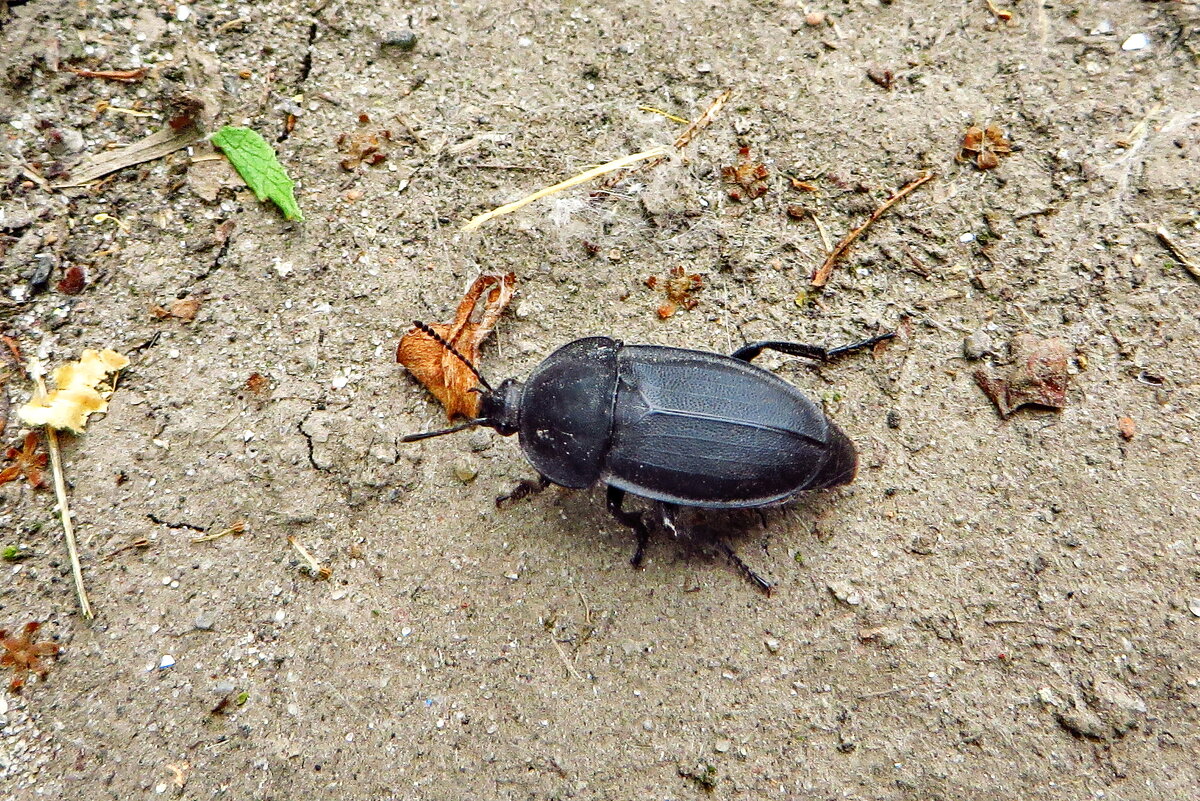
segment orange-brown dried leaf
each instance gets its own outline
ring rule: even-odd
[[[5,457],[14,463],[0,472],[0,485],[7,483],[23,475],[34,490],[47,486],[44,470],[48,462],[48,455],[44,453],[38,453],[39,438],[36,432],[29,432],[25,437],[23,449],[13,448],[6,449]]]
[[[479,414],[480,394],[471,390],[478,386],[478,381],[468,368],[438,342],[420,329],[413,328],[401,339],[397,351],[397,361],[409,370],[443,405],[450,420],[457,417],[474,418]],[[478,362],[480,345],[489,334],[513,296],[515,284],[515,273],[485,274],[476,279],[457,308],[454,320],[450,323],[434,323],[429,326],[473,364]]]
[[[168,308],[156,305],[151,308],[150,312],[156,319],[161,320],[172,318],[179,319],[185,322],[190,322],[194,321],[202,304],[198,298],[184,298],[172,302]]]
[[[1000,162],[999,156],[1013,153],[1011,142],[1004,137],[1002,129],[995,124],[982,128],[978,126],[970,126],[965,133],[956,160],[961,161],[973,161],[978,169],[986,171],[998,167]]]
[[[253,372],[247,379],[245,383],[245,388],[250,391],[255,393],[259,393],[268,388],[270,381],[258,372]]]
[[[21,634],[16,637],[10,637],[7,630],[0,630],[0,645],[5,650],[0,656],[0,667],[12,667],[13,677],[8,688],[12,692],[18,692],[24,687],[27,674],[32,672],[44,679],[49,671],[49,666],[42,662],[42,657],[56,657],[60,650],[57,644],[49,642],[38,643],[34,642],[34,636],[41,626],[40,622],[32,621],[24,626]]]

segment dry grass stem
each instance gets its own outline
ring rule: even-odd
[[[689,124],[690,120],[680,117],[658,108],[643,104],[637,107],[641,111],[659,114],[673,121],[683,124]]]
[[[1179,244],[1174,241],[1164,226],[1139,225],[1138,227],[1152,232],[1169,252],[1193,278],[1200,281],[1200,264],[1186,253]]]
[[[191,543],[200,543],[214,541],[228,535],[243,535],[247,527],[245,521],[237,521],[232,525],[214,534],[208,534],[191,539]]]
[[[475,230],[491,219],[518,210],[535,201],[587,182],[597,177],[620,169],[643,160],[665,156],[670,152],[669,148],[660,146],[652,149],[620,158],[586,171],[554,185],[539,190],[521,199],[476,216],[466,223],[461,230],[465,232]]]
[[[94,617],[84,585],[78,550],[69,509],[60,451],[56,432],[50,425],[45,428],[57,500],[70,560],[75,587],[81,611],[85,618],[90,620]],[[42,393],[46,391],[43,378],[38,377],[39,389]]]
[[[936,173],[925,171],[895,193],[872,213],[864,223],[849,232],[828,255],[825,261],[813,276],[812,286],[818,288],[825,287],[836,265],[846,254],[856,239],[894,205],[917,188],[936,177]]]
[[[310,573],[313,577],[321,580],[328,579],[332,573],[331,569],[322,565],[293,537],[289,536],[288,541],[305,562]]]

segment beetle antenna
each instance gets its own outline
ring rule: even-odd
[[[407,443],[458,432],[470,428],[480,425],[484,422],[484,418],[477,418],[449,428],[426,432],[408,435],[401,438],[399,442]]]
[[[414,326],[432,338],[444,347],[449,352],[462,362],[485,388],[490,392],[494,391],[492,387],[471,362],[464,356],[450,343],[440,335],[431,327],[423,322],[419,321],[414,321]]]

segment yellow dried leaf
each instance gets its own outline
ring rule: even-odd
[[[47,425],[57,429],[67,429],[82,434],[89,415],[107,409],[107,397],[112,391],[105,381],[108,374],[117,372],[129,364],[128,358],[118,352],[107,349],[103,351],[85,350],[79,361],[66,363],[54,372],[55,389],[44,396],[35,398],[21,408],[17,414],[30,425]]]

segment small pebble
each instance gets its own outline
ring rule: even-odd
[[[158,667],[161,670],[168,670],[176,664],[176,660],[172,655],[166,654],[161,657]]]
[[[214,685],[213,692],[218,695],[226,695],[233,692],[236,689],[234,684],[227,680],[223,680]]]
[[[465,484],[469,483],[477,477],[478,471],[472,464],[464,460],[460,460],[454,464],[453,471],[456,478],[460,481]]]
[[[418,41],[418,37],[416,33],[409,28],[385,33],[382,42],[383,47],[393,47],[404,52],[411,52],[416,48]]]
[[[847,581],[835,581],[828,584],[828,588],[837,600],[851,606],[856,606],[862,604],[862,595]]]
[[[214,621],[210,614],[205,613],[201,613],[196,616],[193,625],[197,630],[208,631],[212,630],[214,626]]]
[[[1124,41],[1121,47],[1123,51],[1135,51],[1144,49],[1148,47],[1150,43],[1149,37],[1143,33],[1138,33],[1130,36]]]
[[[989,336],[982,330],[977,330],[963,340],[963,351],[966,358],[973,360],[978,360],[993,352],[993,344]]]
[[[1200,597],[1188,598],[1188,609],[1196,617],[1200,618]]]
[[[767,638],[764,642],[764,644],[770,653],[775,654],[780,650],[780,642],[774,638]]]
[[[817,27],[823,25],[826,20],[825,14],[821,12],[809,12],[804,18],[807,25],[811,27]]]
[[[653,731],[654,727],[653,719],[647,718],[642,722],[642,728],[646,731]]]
[[[731,742],[727,739],[718,739],[714,745],[714,750],[718,753],[727,753],[731,746]]]

